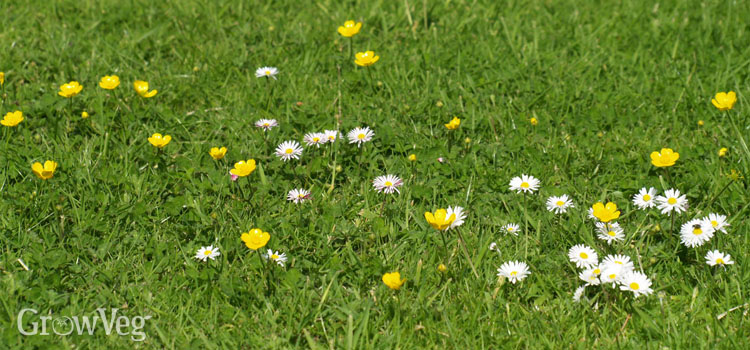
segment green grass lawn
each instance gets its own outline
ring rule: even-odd
[[[748,202],[748,82],[750,78],[749,1],[466,1],[460,0],[290,1],[32,1],[0,2],[0,71],[6,72],[0,116],[19,109],[26,119],[16,127],[3,127],[0,160],[0,349],[398,349],[599,348],[740,349],[750,336]],[[653,294],[639,297],[607,286],[588,287],[581,302],[573,302],[573,291],[584,283],[567,254],[577,244],[587,244],[600,254],[626,254],[652,281]],[[19,312],[27,307],[40,312],[21,319],[27,330],[43,316],[93,316],[99,307],[128,316],[146,316],[143,342],[97,328],[93,335],[22,335],[17,326]],[[655,209],[637,210],[631,199],[642,187],[675,188],[688,195],[689,209],[672,220]],[[690,249],[680,244],[680,225],[711,213],[726,214],[732,226],[702,246]],[[586,210],[599,201],[617,203],[626,240],[610,245],[599,239]],[[373,140],[358,148],[343,139],[317,148],[301,143],[305,133],[339,129],[344,133],[362,125],[374,130]],[[263,263],[239,238],[256,226],[271,234],[266,248],[287,254],[286,267]],[[424,212],[459,205],[469,214],[460,229],[446,232],[445,239],[425,221]],[[499,266],[512,259],[527,262],[532,274],[515,284],[497,276]],[[541,180],[540,189],[527,197],[508,190],[510,179],[527,173]],[[373,178],[392,173],[405,180],[400,192],[386,195],[373,191]],[[649,154],[667,146],[681,154],[668,173],[651,165]],[[273,153],[278,143],[295,139],[305,148],[300,160],[280,161]],[[569,194],[576,206],[560,216],[545,210],[548,196]],[[716,92],[735,90],[739,100],[733,110],[721,112],[710,103]],[[228,173],[236,161],[252,159],[259,165],[252,174],[233,183]],[[41,180],[30,170],[33,163],[47,160],[60,164],[51,180]],[[735,265],[708,267],[703,256],[714,248],[731,255]],[[369,68],[356,67],[349,46],[355,52],[373,50],[381,59]],[[349,40],[336,32],[348,18],[363,22],[361,32]],[[58,95],[59,85],[75,80],[84,85],[81,93],[69,100]],[[311,190],[313,199],[299,205],[286,201],[287,191],[296,188]],[[400,290],[390,290],[381,280],[382,274],[395,271],[407,280]],[[203,262],[194,258],[199,247],[219,246],[220,257]],[[134,80],[146,80],[158,95],[142,99],[133,89]],[[154,133],[170,134],[173,140],[160,152],[146,140]],[[101,76],[117,74],[123,83],[112,92],[98,87]],[[278,80],[255,77],[255,69],[266,65],[279,68]],[[278,119],[279,126],[265,133],[253,125],[260,118]],[[225,159],[211,159],[209,148],[227,146]],[[508,222],[521,225],[518,237],[502,232]],[[456,115],[462,122],[456,131],[443,127]]]

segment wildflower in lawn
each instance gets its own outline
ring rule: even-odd
[[[618,211],[615,203],[609,201],[605,206],[602,202],[598,202],[592,206],[593,211],[593,215],[597,218],[602,222],[606,223],[613,220],[617,219],[620,215],[620,211]]]
[[[438,157],[437,160],[439,163],[444,163],[444,158],[442,157]]]
[[[153,90],[149,91],[149,83],[145,81],[137,80],[134,83],[134,88],[138,95],[139,95],[144,98],[149,98],[154,96],[157,94],[157,90]]]
[[[718,156],[721,157],[727,156],[726,155],[729,150],[725,147],[722,147],[718,152]]]
[[[443,125],[449,130],[455,130],[459,128],[460,126],[460,120],[458,117],[454,117],[449,123]]]
[[[80,85],[77,81],[72,81],[68,83],[61,85],[59,89],[58,95],[67,98],[71,98],[75,96],[81,92],[83,87],[84,86]]]
[[[362,26],[362,22],[356,22],[352,20],[346,20],[343,26],[339,26],[338,29],[338,33],[343,36],[346,37],[352,37],[357,34],[358,34]]]
[[[592,267],[598,264],[598,255],[594,250],[589,247],[581,244],[571,247],[568,253],[569,260],[574,263],[580,268],[587,268]]]
[[[0,72],[0,86],[4,85],[5,79],[5,74],[4,72]]]
[[[308,133],[304,135],[303,140],[306,144],[308,146],[312,146],[314,145],[319,148],[321,144],[325,143],[326,142],[325,135],[322,133],[315,132],[313,133]]]
[[[687,247],[691,248],[701,246],[712,238],[714,234],[714,230],[710,223],[702,219],[693,219],[682,225],[680,232],[681,236],[681,243]]]
[[[443,264],[442,263],[438,265],[437,269],[438,271],[443,273],[447,271],[447,267]]]
[[[524,175],[523,173],[521,177],[515,177],[510,181],[509,188],[511,190],[513,190],[519,193],[525,192],[532,193],[538,189],[540,181],[532,176]]]
[[[711,100],[712,104],[721,111],[731,110],[737,101],[736,92],[731,91],[727,93],[724,92],[720,92],[716,94],[714,99]]]
[[[386,286],[387,285],[390,289],[396,290],[399,290],[406,280],[407,279],[401,279],[401,276],[399,272],[393,272],[389,273],[386,273],[382,276],[382,280]]]
[[[573,295],[573,301],[576,302],[580,302],[581,299],[585,291],[586,285],[582,285],[576,289]]]
[[[633,292],[635,297],[642,295],[647,295],[653,293],[653,291],[650,287],[652,283],[644,273],[636,271],[630,271],[624,275],[620,282],[621,284],[620,289],[624,291],[629,291]]]
[[[616,241],[623,241],[625,237],[622,229],[618,223],[615,222],[611,223],[596,223],[598,233],[597,237],[605,241],[609,244]]]
[[[601,273],[601,269],[597,266],[593,267],[585,270],[579,273],[579,278],[584,281],[588,285],[599,285],[601,282],[599,276]]]
[[[302,203],[310,199],[311,199],[311,193],[308,191],[304,189],[293,189],[288,192],[287,199],[289,201],[291,201],[296,204]]]
[[[707,217],[701,219],[709,222],[714,230],[722,232],[727,234],[726,227],[730,226],[726,219],[727,219],[725,215],[718,214],[714,213],[710,213]]]
[[[256,250],[265,246],[270,239],[270,234],[267,232],[265,232],[258,228],[253,228],[249,232],[241,234],[241,239],[249,249]]]
[[[669,167],[674,165],[679,158],[679,153],[675,152],[669,148],[662,148],[660,152],[655,151],[651,153],[650,157],[653,165],[657,167]]]
[[[502,276],[508,279],[513,284],[526,278],[530,274],[528,266],[525,262],[511,261],[504,263],[498,270],[498,276]]]
[[[159,133],[154,133],[150,138],[149,136],[148,140],[153,146],[161,149],[162,148],[169,144],[171,140],[171,136],[169,135],[163,135]]]
[[[513,234],[517,236],[520,231],[520,226],[517,224],[513,223],[509,223],[501,227],[501,230],[507,233]]]
[[[561,196],[553,196],[549,197],[546,203],[547,209],[548,211],[553,212],[557,214],[565,213],[568,208],[574,207],[573,203],[565,193]]]
[[[287,260],[287,256],[283,253],[279,253],[278,251],[275,252],[270,249],[269,248],[265,254],[263,254],[263,258],[267,260],[270,260],[278,264],[279,266],[284,267]]]
[[[337,130],[325,130],[323,134],[324,140],[324,142],[334,143],[338,138],[340,134]]]
[[[721,265],[722,266],[729,265],[734,263],[731,259],[730,255],[722,253],[717,250],[712,250],[707,253],[705,257],[707,264],[711,266]]]
[[[456,217],[455,213],[449,216],[445,209],[437,209],[434,214],[430,212],[425,212],[425,217],[428,223],[434,228],[438,230],[445,230],[449,228],[451,224],[455,221]]]
[[[657,193],[655,188],[651,187],[647,190],[644,186],[638,193],[633,196],[633,203],[640,209],[644,209],[651,208],[656,206],[655,198]]]
[[[631,271],[634,269],[634,265],[630,258],[625,255],[616,254],[614,255],[609,255],[605,256],[602,262],[601,266],[603,270],[605,270],[613,266],[623,270],[624,271]]]
[[[367,127],[362,128],[358,127],[349,132],[347,135],[350,144],[357,143],[358,147],[361,146],[362,143],[370,141],[374,135],[374,132]]]
[[[491,251],[498,251],[499,253],[499,248],[497,248],[497,246],[496,242],[491,242],[488,249]]]
[[[239,177],[240,176],[231,173],[231,169],[229,172],[231,180],[231,181],[236,182]]]
[[[389,194],[395,192],[401,193],[398,188],[403,185],[403,181],[397,176],[388,174],[388,175],[376,177],[373,181],[373,186],[377,192]]]
[[[537,126],[538,124],[538,119],[534,117],[531,117],[529,121],[532,126]]]
[[[263,131],[266,131],[271,129],[274,127],[278,126],[278,122],[274,119],[259,119],[255,124],[256,127],[263,129]]]
[[[256,161],[253,159],[248,159],[250,160],[236,162],[233,169],[230,170],[230,174],[236,176],[241,177],[245,177],[251,174],[256,168]]]
[[[81,115],[82,119],[87,119],[89,117],[89,113],[85,111],[83,111]]]
[[[209,152],[210,156],[215,160],[219,160],[225,157],[228,148],[224,147],[219,148],[217,147],[212,147]]]
[[[14,127],[21,123],[24,119],[23,114],[21,111],[17,111],[13,112],[10,112],[6,113],[2,120],[0,120],[0,124],[7,127]]]
[[[666,214],[673,211],[679,214],[687,209],[688,201],[685,195],[680,195],[680,191],[675,189],[670,189],[665,191],[664,196],[657,196],[655,199],[662,214]]]
[[[281,160],[286,161],[290,159],[299,159],[303,151],[303,149],[298,142],[294,141],[285,141],[276,148],[275,153]]]
[[[412,162],[414,162],[418,159],[417,158],[415,154],[411,154],[408,156],[408,160]]]
[[[110,90],[114,89],[120,85],[120,80],[118,76],[116,75],[112,75],[110,76],[106,76],[102,77],[99,83],[99,86],[104,89]]]
[[[705,124],[703,120],[700,120],[697,122],[698,126],[704,126],[704,124]]]
[[[47,180],[53,177],[54,174],[58,165],[59,164],[53,161],[48,160],[43,164],[39,162],[32,163],[32,170],[34,174],[38,177],[43,180]]]
[[[276,75],[278,74],[278,69],[275,67],[261,67],[256,70],[255,75],[258,78],[263,78],[263,77],[276,79]]]
[[[595,215],[594,217],[594,211],[593,207],[589,207],[587,211],[587,217],[590,219],[597,219]]]
[[[449,229],[457,228],[463,224],[466,217],[466,215],[463,208],[458,206],[454,207],[449,206],[447,209],[447,216],[450,217],[451,215],[455,215],[455,219],[450,225],[448,228]]]
[[[599,276],[601,283],[605,284],[608,283],[612,283],[612,287],[615,287],[615,283],[621,280],[628,271],[621,266],[617,265],[604,265],[602,271],[601,275]]]
[[[213,246],[209,246],[207,247],[201,247],[197,252],[195,256],[195,258],[200,260],[205,261],[208,259],[215,260],[216,257],[220,256],[219,248],[218,247],[214,248]]]
[[[364,52],[359,52],[355,54],[355,63],[359,66],[365,67],[370,66],[377,62],[379,60],[379,56],[375,55],[373,51],[368,51]]]

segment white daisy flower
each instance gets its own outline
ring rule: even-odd
[[[255,75],[258,78],[263,78],[263,77],[276,79],[276,75],[278,74],[278,69],[275,67],[261,67],[256,70]]]
[[[679,190],[674,189],[670,189],[666,190],[664,196],[657,196],[655,199],[662,214],[666,214],[672,211],[674,211],[678,214],[687,210],[688,202],[686,195],[680,195]]]
[[[454,207],[449,206],[446,211],[447,211],[447,217],[451,217],[451,214],[455,214],[455,219],[448,228],[448,230],[461,226],[464,222],[466,215],[464,212],[463,208],[458,206]]]
[[[527,192],[532,193],[538,189],[540,181],[532,176],[524,175],[523,173],[521,177],[515,177],[511,180],[509,185],[509,189],[518,192],[516,193]]]
[[[325,130],[323,134],[325,141],[325,142],[329,142],[331,143],[335,142],[338,138],[340,134],[337,130]]]
[[[498,270],[497,268],[498,274],[496,275],[505,277],[509,279],[511,283],[515,284],[516,282],[524,279],[530,274],[528,266],[525,262],[511,261],[504,263]]]
[[[498,251],[499,253],[499,248],[498,250],[496,242],[491,242],[489,246],[489,250],[492,251]]]
[[[644,273],[636,271],[632,271],[625,274],[624,275],[620,282],[621,284],[620,289],[624,291],[629,291],[633,292],[635,297],[642,295],[647,295],[653,293],[653,291],[650,287],[652,283]]]
[[[581,299],[585,291],[586,285],[582,285],[576,289],[573,295],[573,301],[576,302],[580,302]]]
[[[633,203],[640,209],[646,209],[651,208],[656,206],[656,202],[655,200],[657,193],[656,189],[651,186],[648,190],[645,187],[640,190],[641,191],[633,196]]]
[[[303,137],[303,141],[305,142],[307,146],[311,146],[315,145],[319,148],[321,144],[327,143],[326,142],[325,135],[322,133],[315,132],[313,133],[308,133]]]
[[[277,126],[278,126],[278,122],[274,119],[261,119],[257,121],[256,120],[255,126],[262,129],[265,131],[269,130]]]
[[[593,207],[589,207],[587,212],[587,216],[589,219],[598,220],[593,214]]]
[[[630,258],[625,255],[616,254],[614,255],[606,255],[602,261],[601,267],[603,271],[604,270],[611,266],[615,265],[625,271],[634,271],[634,265]]]
[[[294,141],[285,141],[279,145],[275,151],[275,153],[281,160],[286,161],[290,159],[299,159],[303,151],[303,149],[298,142]]]
[[[714,230],[710,222],[700,219],[693,219],[682,225],[680,232],[681,236],[681,243],[690,248],[700,246],[709,241],[714,236]]]
[[[517,237],[520,231],[520,226],[517,224],[513,223],[509,223],[505,225],[500,229],[506,233],[510,233],[516,235]]]
[[[596,224],[598,233],[597,237],[601,239],[606,241],[608,244],[612,244],[612,242],[616,242],[623,241],[625,237],[624,231],[617,222],[604,223],[600,222]]]
[[[557,214],[564,213],[570,208],[574,207],[573,203],[565,193],[561,196],[552,196],[548,198],[546,204],[548,211],[553,212]]]
[[[373,181],[373,186],[377,192],[389,194],[395,192],[400,193],[398,187],[403,186],[403,181],[399,177],[394,175],[388,174],[388,175],[376,177]]]
[[[594,250],[589,247],[581,244],[571,247],[568,253],[568,256],[571,262],[575,263],[577,267],[582,268],[587,268],[595,266],[598,264],[598,255]]]
[[[311,193],[308,191],[304,189],[293,189],[288,192],[287,199],[289,201],[291,201],[296,204],[305,202],[306,201],[310,199],[311,199]]]
[[[279,265],[283,267],[286,266],[284,265],[287,260],[286,254],[282,253],[281,254],[277,251],[275,252],[269,249],[268,248],[267,253],[266,253],[261,256],[267,260],[271,260],[275,262]]]
[[[584,281],[588,285],[599,285],[601,281],[600,282],[599,275],[601,274],[601,270],[598,266],[593,268],[587,269],[579,273],[579,278]]]
[[[721,265],[722,266],[729,265],[734,263],[731,259],[730,255],[722,253],[717,250],[713,250],[708,252],[705,257],[707,264],[711,266]]]
[[[361,128],[357,127],[349,132],[347,135],[350,144],[356,143],[359,148],[363,143],[370,141],[374,135],[374,132],[368,127]]]
[[[219,248],[217,247],[209,246],[207,247],[201,247],[197,252],[195,256],[195,258],[200,260],[205,261],[210,258],[213,261],[216,257],[220,256]]]
[[[718,231],[722,232],[726,234],[727,232],[725,228],[731,225],[727,222],[727,217],[724,215],[712,213],[703,219],[711,223],[712,228],[713,226],[714,231]]]
[[[618,282],[623,278],[625,274],[631,272],[625,270],[622,266],[614,264],[604,265],[601,273],[599,277],[602,284],[603,283],[613,283],[612,287],[615,287],[614,283]]]

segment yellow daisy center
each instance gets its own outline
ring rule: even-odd
[[[265,75],[270,75],[271,73],[271,71],[270,70],[266,70],[265,73]]]
[[[271,257],[271,259],[276,260],[280,257],[276,254],[272,254]]]
[[[633,290],[639,290],[639,285],[635,282],[631,282],[633,283],[630,283],[629,287]]]
[[[331,135],[332,136],[328,136],[329,141],[330,140],[334,140],[335,138],[335,136]]]
[[[564,202],[562,201],[557,201],[556,204],[559,208],[560,207],[564,205]]]
[[[305,194],[301,193],[299,195],[298,193],[298,198],[304,198],[305,196]]]
[[[287,154],[291,154],[293,153],[293,149],[289,148],[287,149],[286,149],[285,153]]]
[[[510,277],[511,276],[515,277],[517,275],[517,271],[514,271],[510,273]]]
[[[718,226],[718,222],[714,220],[713,221],[712,219],[711,224],[713,227],[717,227]]]
[[[204,255],[208,256],[212,254],[212,251],[210,250],[206,250],[205,252],[204,250]]]
[[[394,184],[390,181],[386,181],[384,185],[388,187],[392,186]]]
[[[676,204],[677,200],[674,198],[669,198],[667,202],[671,205],[672,205]]]
[[[582,259],[587,259],[588,257],[588,255],[584,252],[582,252],[579,254]]]
[[[609,279],[614,280],[616,278],[616,274],[611,274],[607,277],[609,277]]]
[[[616,236],[616,232],[612,231],[609,231],[607,234],[612,237],[615,237]]]
[[[650,201],[651,197],[649,194],[645,194],[643,197],[643,201]]]
[[[623,262],[619,261],[615,261],[616,264],[623,265]]]
[[[268,123],[264,123],[263,126],[267,127],[271,124]]]
[[[508,227],[507,230],[508,232],[512,232],[514,230],[513,227]]]
[[[529,183],[527,182],[522,182],[520,186],[522,188],[529,188]]]
[[[598,268],[593,271],[593,273],[597,275],[599,275],[601,272],[602,271]]]
[[[367,136],[363,133],[361,133],[357,135],[358,139],[363,139]]]
[[[312,139],[314,143],[315,141],[316,143],[320,141],[320,138],[319,137],[315,137]]]
[[[717,260],[716,258],[716,262],[717,264],[721,264],[723,265],[725,263],[722,258],[718,258]]]
[[[702,230],[699,228],[694,228],[693,230],[693,234],[698,235],[702,234]]]

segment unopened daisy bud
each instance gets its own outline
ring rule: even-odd
[[[438,271],[443,272],[443,273],[447,271],[447,267],[443,264],[442,263],[437,266]]]
[[[728,150],[726,147],[722,147],[718,152],[719,157],[723,157],[727,154]]]

